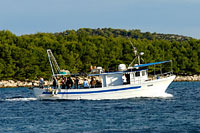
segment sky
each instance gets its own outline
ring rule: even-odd
[[[135,29],[139,29],[143,32],[159,33],[170,34],[175,34],[193,37],[194,38],[200,39],[200,19],[199,15],[200,11],[200,0],[0,0],[0,30],[8,30],[17,35],[29,34],[33,34],[39,32],[49,32],[53,33],[58,32],[62,32],[66,30],[76,30],[80,28],[104,28],[123,29],[130,30]]]

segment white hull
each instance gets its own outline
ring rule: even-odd
[[[125,99],[137,97],[158,97],[163,94],[164,94],[167,88],[175,78],[175,75],[169,77],[148,81],[146,81],[140,84],[128,85],[111,86],[102,88],[79,89],[64,89],[56,90],[56,91],[52,93],[53,92],[48,91],[48,89],[33,88],[35,96],[40,100],[78,100],[82,99],[89,100],[94,100],[113,99]]]

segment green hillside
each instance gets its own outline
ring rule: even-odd
[[[51,49],[61,69],[66,69],[74,73],[83,71],[84,72],[90,72],[90,65],[101,66],[107,70],[118,68],[117,65],[121,63],[130,64],[134,57],[133,49],[127,37],[129,37],[131,41],[138,50],[138,51],[142,51],[146,54],[143,57],[145,63],[166,60],[173,60],[173,66],[175,74],[198,74],[200,71],[200,40],[189,37],[167,34],[160,34],[147,32],[143,33],[139,30],[129,30],[105,28],[103,29],[95,29],[83,28],[85,29],[73,30],[69,30],[58,33],[40,33],[27,35],[17,36],[9,31],[6,30],[0,31],[0,80],[17,79],[15,80],[36,79],[41,76],[47,78],[51,75],[51,71],[46,52],[46,49]]]

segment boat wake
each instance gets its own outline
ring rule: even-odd
[[[163,97],[166,98],[172,98],[174,96],[172,94],[168,93],[164,93]]]
[[[150,98],[172,98],[174,96],[171,94],[167,93],[162,93],[162,94],[147,96]]]
[[[38,99],[36,98],[31,98],[17,97],[13,97],[11,98],[7,98],[3,100],[6,101],[34,101]]]

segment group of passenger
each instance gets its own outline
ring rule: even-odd
[[[102,86],[101,82],[100,82],[93,77],[91,77],[90,84],[87,79],[84,79],[83,84],[81,85],[79,85],[79,79],[77,76],[73,81],[71,77],[64,77],[58,78],[60,77],[54,77],[53,80],[53,86],[55,90],[56,88],[67,89],[65,88],[69,89],[76,88],[74,89],[83,88],[81,87],[86,88],[91,88],[100,87]],[[44,88],[44,85],[45,83],[43,78],[40,78],[40,85],[39,83],[40,88]],[[127,78],[125,74],[122,76],[123,84],[127,84]]]
[[[91,78],[90,85],[87,79],[84,79],[83,84],[81,85],[79,85],[79,79],[77,76],[73,81],[71,77],[60,77],[62,78],[56,77],[58,78],[54,77],[53,80],[53,85],[54,89],[61,87],[59,88],[64,89],[69,89],[76,88],[74,89],[83,88],[81,87],[86,88],[95,88],[95,87],[100,85],[98,84],[102,84],[97,80],[96,81],[94,77]]]

